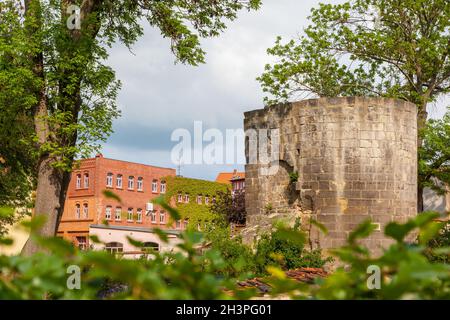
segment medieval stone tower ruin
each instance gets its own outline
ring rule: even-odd
[[[274,220],[286,219],[292,223],[297,217],[301,218],[303,227],[310,216],[326,226],[329,232],[326,236],[314,228],[311,236],[314,244],[325,249],[342,245],[350,232],[360,223],[370,218],[379,230],[374,232],[364,243],[374,251],[390,242],[383,234],[384,225],[392,221],[404,221],[417,214],[417,139],[416,106],[410,103],[392,99],[354,97],[350,98],[324,98],[272,106],[245,113],[244,129],[258,134],[249,134],[246,141],[246,203],[248,222],[247,235],[268,228]],[[273,161],[266,161],[260,151],[265,148],[274,156]],[[261,136],[267,137],[267,143],[262,142]],[[259,151],[255,159],[255,150]]]

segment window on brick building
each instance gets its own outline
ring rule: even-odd
[[[199,195],[197,197],[197,204],[202,204],[202,197],[203,196]]]
[[[110,242],[105,245],[105,250],[110,253],[113,254],[119,253],[123,252],[123,244],[119,242]]]
[[[205,204],[208,205],[209,203],[209,197],[207,196],[205,196]]]
[[[82,236],[78,236],[76,237],[78,248],[81,250],[87,250],[87,241],[86,237]]]
[[[181,193],[179,193],[178,196],[178,202],[181,203],[183,202],[183,197]]]
[[[122,188],[122,175],[120,174],[118,174],[116,180],[116,187],[118,188]]]
[[[133,210],[134,209],[130,208],[129,207],[127,217],[127,221],[133,221]]]
[[[181,222],[182,221],[178,220],[177,219],[175,228],[177,229],[181,229]]]
[[[106,186],[109,187],[113,187],[113,175],[112,173],[108,173],[106,179]]]
[[[216,202],[216,198],[214,195],[212,198],[212,203],[215,204]]]
[[[153,180],[152,183],[152,192],[156,193],[157,191],[157,180]]]
[[[189,196],[190,195],[186,194],[185,195],[184,199],[185,197],[185,203],[189,203],[189,199],[190,201]]]
[[[79,189],[81,188],[81,174],[77,174],[76,177],[76,188]]]
[[[188,223],[188,222],[186,219],[184,222],[184,229],[187,229]]]
[[[137,209],[137,222],[140,222],[138,223],[142,222],[142,209]]]
[[[115,212],[115,219],[116,221],[120,221],[121,219],[121,207],[116,207]]]
[[[80,219],[81,217],[81,209],[80,204],[76,204],[75,209],[75,215],[76,219]]]
[[[156,212],[152,211],[154,212],[151,212],[150,216],[151,220],[152,223],[156,223]]]
[[[137,182],[137,190],[139,191],[143,191],[143,179],[142,177],[138,177]]]
[[[166,183],[165,181],[161,181],[160,188],[160,193],[165,193],[166,191]]]
[[[159,251],[159,244],[154,242],[144,242],[142,249],[144,252],[155,251]]]
[[[89,204],[85,203],[83,205],[83,216],[86,220],[88,217],[88,205]]]
[[[160,224],[165,224],[166,219],[165,217],[165,213],[164,211],[160,211],[159,218],[159,219]]]
[[[134,188],[134,178],[133,176],[129,176],[128,181],[128,188],[129,190],[133,190]]]
[[[111,220],[112,208],[111,206],[107,206],[105,212],[105,219],[107,220]]]
[[[89,175],[90,174],[86,173],[84,175],[84,188],[89,188]]]

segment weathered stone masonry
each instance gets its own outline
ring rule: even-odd
[[[387,245],[389,241],[383,234],[384,226],[391,221],[404,221],[417,214],[417,140],[416,107],[411,103],[391,99],[354,97],[350,98],[323,98],[273,106],[245,113],[244,129],[279,129],[280,140],[279,157],[279,171],[274,175],[264,175],[261,170],[277,164],[266,165],[259,163],[246,165],[246,204],[250,234],[270,226],[274,219],[286,218],[291,222],[300,217],[304,226],[307,217],[312,216],[327,227],[329,232],[326,236],[315,229],[311,235],[314,244],[326,249],[343,245],[350,231],[368,217],[381,228],[364,242],[373,250]],[[258,143],[257,139],[250,137],[246,144],[247,162],[249,158],[249,147]],[[298,182],[293,182],[289,175],[298,172]]]

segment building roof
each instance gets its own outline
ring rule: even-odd
[[[234,172],[223,172],[219,173],[216,179],[216,182],[231,184],[231,180],[244,179],[245,179],[245,172],[239,172],[236,170],[232,171]]]

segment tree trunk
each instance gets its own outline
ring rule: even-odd
[[[426,106],[427,104],[425,101],[425,103],[419,106],[418,107],[418,112],[417,125],[418,135],[417,146],[418,150],[422,147],[423,143],[423,139],[421,133],[425,127],[426,125],[428,114],[426,110]],[[418,175],[417,194],[417,209],[418,213],[422,212],[424,211],[423,196],[423,189],[422,184],[420,180],[420,177]]]
[[[55,168],[51,165],[57,160],[47,155],[43,155],[39,161],[38,172],[38,180],[36,194],[37,194],[34,211],[34,217],[45,216],[44,221],[42,226],[32,232],[32,236],[28,239],[21,253],[28,256],[41,250],[38,244],[33,237],[33,235],[47,237],[51,237],[55,235],[57,230],[59,218],[62,213],[64,206],[64,198],[61,194],[65,193],[64,186],[64,172],[57,168]]]

